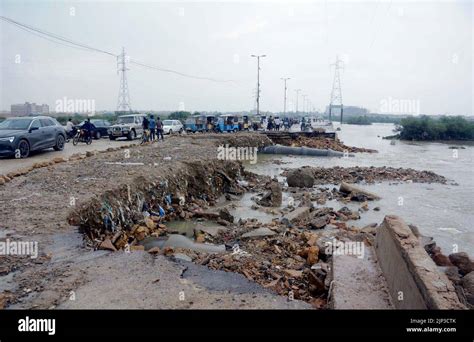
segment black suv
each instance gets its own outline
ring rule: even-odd
[[[66,135],[65,129],[58,123],[56,119],[46,116],[38,116],[34,117],[20,117],[8,118],[0,123],[0,156],[14,156],[17,158],[25,158],[29,156],[30,152],[44,149],[53,148],[57,151],[63,150],[65,145]]]

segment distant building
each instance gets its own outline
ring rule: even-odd
[[[11,105],[11,115],[14,116],[21,116],[38,115],[42,115],[49,114],[49,106],[46,104],[38,105],[35,103],[31,103],[27,102],[23,104],[15,104]]]

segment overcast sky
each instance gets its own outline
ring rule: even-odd
[[[288,108],[293,109],[296,89],[301,88],[317,109],[322,109],[329,103],[333,74],[330,65],[338,55],[346,62],[342,76],[343,104],[363,106],[374,112],[380,112],[382,102],[403,100],[416,101],[424,114],[473,114],[473,1],[430,1],[404,2],[394,1],[317,1],[296,3],[292,1],[268,2],[126,2],[122,1],[90,2],[0,0],[0,15],[119,55],[122,45],[130,57],[145,63],[197,76],[236,81],[223,83],[192,79],[130,65],[128,76],[132,109],[177,110],[182,102],[187,110],[241,111],[253,109],[257,66],[252,54],[267,54],[261,61],[261,110],[283,111],[283,76],[292,77],[288,82]],[[53,111],[57,99],[95,99],[96,110],[116,110],[119,80],[114,57],[58,45],[0,20],[1,49],[0,54],[0,109],[9,110],[11,104],[25,102],[48,103]],[[14,63],[17,55],[21,56],[21,63]]]

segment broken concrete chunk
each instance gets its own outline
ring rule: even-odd
[[[268,228],[265,227],[261,227],[249,232],[242,235],[242,238],[252,238],[270,236],[275,235],[276,233]]]
[[[281,206],[282,202],[282,190],[280,184],[276,181],[272,181],[269,186],[269,191],[263,195],[263,196],[257,203],[262,206],[269,207],[277,207]]]
[[[381,198],[379,196],[375,194],[348,183],[342,182],[339,190],[340,192],[353,195],[352,196],[352,198],[354,198],[358,200],[362,199],[362,197],[364,197],[369,200],[376,200]]]
[[[285,215],[285,218],[289,221],[287,222],[293,223],[300,220],[308,217],[310,213],[310,207],[299,207]]]

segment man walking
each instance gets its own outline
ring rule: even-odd
[[[160,138],[161,135],[161,139],[164,140],[163,131],[163,126],[162,122],[158,116],[156,120],[157,139],[158,141]]]
[[[154,143],[156,131],[156,122],[154,118],[154,115],[150,115],[149,123],[150,135],[150,141]]]

